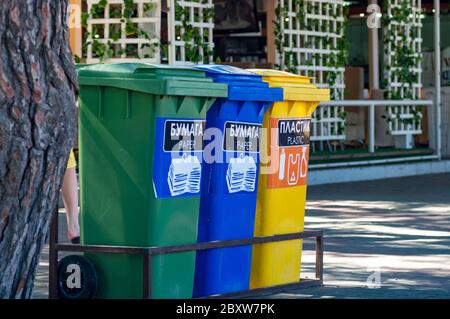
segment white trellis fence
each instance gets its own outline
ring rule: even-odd
[[[123,0],[108,0],[104,9],[101,13],[94,16],[90,16],[87,21],[87,31],[89,35],[87,42],[86,63],[98,63],[100,60],[96,53],[95,48],[96,43],[106,44],[112,52],[111,57],[107,59],[107,62],[137,61],[155,63],[160,63],[160,52],[157,46],[159,43],[161,23],[161,0],[133,0],[132,14],[128,21],[122,17],[126,6]],[[147,39],[134,33],[130,35],[127,31],[127,23],[132,23],[150,36]],[[99,4],[100,0],[87,0],[87,12],[91,12],[92,6]],[[149,6],[152,10],[148,10]]]
[[[173,0],[168,0],[168,29],[169,51],[169,63],[175,64],[196,63],[207,63],[212,62],[214,44],[213,39],[214,17],[214,5],[212,0],[199,0],[195,1]]]
[[[384,48],[385,70],[387,97],[391,99],[413,100],[421,98],[422,78],[421,58],[422,54],[422,37],[421,33],[422,23],[421,21],[422,17],[421,0],[393,0],[386,2],[386,11],[388,22],[384,29]],[[400,106],[389,106],[387,109],[388,113],[389,131],[392,135],[412,140],[412,135],[422,133],[421,124],[422,113],[419,107],[411,105],[402,105]]]
[[[282,44],[278,46],[277,59],[284,69],[303,75],[310,76],[317,85],[322,88],[330,88],[333,100],[340,100],[344,98],[344,66],[339,64],[339,47],[344,34],[344,0],[278,0],[277,9],[279,28],[278,41]],[[311,130],[311,141],[320,141],[344,140],[345,114],[343,106],[322,106],[313,114]]]

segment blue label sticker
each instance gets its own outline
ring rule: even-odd
[[[160,118],[156,118],[155,147],[153,169],[153,181],[156,198],[165,198],[185,196],[198,196],[200,193],[200,186],[202,170],[203,148],[203,135],[205,127],[205,121],[200,119]]]
[[[257,189],[259,166],[259,157],[261,129],[263,125],[254,122],[232,121],[222,118],[217,117],[210,120],[208,118],[207,129],[214,128],[221,130],[220,140],[217,136],[209,141],[207,132],[205,136],[206,140],[205,144],[204,161],[204,178],[203,185],[205,193],[223,193],[227,194],[236,193],[255,193]]]
[[[262,124],[231,121],[226,121],[224,125],[223,148],[225,152],[234,152],[234,157],[230,158],[227,156],[228,163],[226,173],[226,181],[228,193],[245,192],[254,192],[256,189],[256,183],[258,172],[258,156]]]
[[[226,151],[238,152],[259,153],[261,130],[263,124],[230,121],[226,121],[224,125],[224,131],[223,150]]]

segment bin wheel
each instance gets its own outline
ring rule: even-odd
[[[91,299],[95,297],[98,285],[98,278],[96,270],[92,262],[84,256],[78,255],[70,255],[61,259],[58,264],[58,277],[57,275],[58,283],[58,296],[62,299]]]

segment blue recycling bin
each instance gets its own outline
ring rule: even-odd
[[[260,138],[264,114],[273,102],[283,100],[283,93],[281,88],[270,88],[261,76],[235,67],[223,65],[200,65],[196,68],[206,71],[206,75],[212,78],[214,82],[228,84],[228,98],[219,98],[207,112],[204,140],[204,161],[202,165],[201,196],[198,233],[198,242],[249,238],[253,238],[259,167]],[[210,295],[236,292],[249,289],[252,245],[197,251],[193,297],[199,297]]]

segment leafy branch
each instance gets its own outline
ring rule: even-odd
[[[138,54],[137,46],[127,46],[125,50],[121,48],[115,51],[114,47],[122,36],[122,29],[121,24],[124,24],[124,31],[127,38],[142,38],[150,41],[140,44],[140,48],[150,48],[150,51],[155,50],[156,44],[151,44],[150,40],[155,36],[150,34],[138,26],[133,20],[135,13],[135,5],[134,0],[123,0],[123,7],[120,5],[110,5],[110,9],[109,18],[120,18],[121,25],[110,24],[109,34],[105,34],[105,30],[103,24],[92,24],[92,32],[83,32],[83,56],[87,56],[87,48],[91,44],[93,56],[97,57],[102,62],[112,57],[125,55],[141,58]],[[100,0],[97,4],[93,4],[88,12],[83,12],[81,18],[82,27],[87,29],[89,19],[103,19],[106,7],[109,5],[108,0]],[[156,7],[156,3],[145,3],[143,7],[144,15],[153,12]],[[147,52],[142,58],[149,58],[150,56]],[[80,62],[81,58],[76,56],[75,58],[76,62]]]
[[[204,29],[202,35],[199,28],[193,26],[190,22],[190,15],[189,8],[181,6],[176,0],[175,3],[175,21],[181,21],[181,28],[176,26],[175,33],[176,39],[184,42],[185,56],[185,60],[196,63],[209,63],[215,53],[210,46],[208,39],[209,37],[209,29]],[[202,18],[209,22],[214,22],[215,12],[213,7],[203,8],[203,18],[198,12],[194,12],[194,21],[200,22]],[[208,4],[208,0],[196,0],[196,2],[200,2],[204,4]]]
[[[415,51],[414,45],[414,41],[419,34],[419,26],[413,23],[414,17],[410,6],[411,4],[409,0],[402,0],[396,7],[391,4],[391,15],[384,15],[383,19],[384,31],[384,52],[386,56],[390,54],[390,63],[384,67],[390,76],[383,83],[386,88],[385,93],[386,98],[395,100],[406,99],[416,99],[420,97],[415,95],[414,84],[418,83],[419,79],[419,75],[414,69],[420,65],[422,59],[421,54]],[[392,108],[394,119],[405,124],[413,124],[420,125],[422,117],[422,108],[413,106],[412,111],[413,116],[410,118],[405,118],[401,117],[400,107]],[[400,86],[391,86],[392,82],[400,83]],[[388,122],[393,120],[388,118]]]
[[[287,5],[283,5],[279,0],[275,10],[276,19],[273,21],[274,25],[275,46],[277,51],[280,56],[280,63],[279,68],[294,73],[298,73],[300,66],[312,66],[313,64],[327,66],[331,71],[324,72],[324,81],[327,82],[332,89],[332,95],[333,99],[343,99],[342,92],[335,87],[340,73],[339,69],[346,66],[348,59],[348,43],[344,33],[345,29],[348,24],[348,7],[341,4],[336,4],[336,10],[330,10],[332,5],[328,3],[322,3],[322,13],[318,4],[311,1],[301,0],[293,0],[292,5],[295,15],[301,30],[329,33],[332,31],[339,35],[336,40],[336,46],[332,37],[319,37],[311,38],[303,43],[297,43],[293,40],[295,46],[314,49],[322,46],[322,49],[332,51],[329,55],[321,54],[314,54],[302,61],[298,61],[298,54],[294,52],[288,47],[287,39],[285,36],[284,29],[288,28],[292,17],[289,13],[289,9]],[[307,14],[321,14],[323,15],[331,13],[331,18],[337,20],[338,17],[344,17],[344,21],[336,21],[336,30],[332,29],[332,23],[326,20],[322,20],[322,25],[318,19],[306,20]],[[306,74],[311,77],[315,77],[315,71],[309,70]]]

